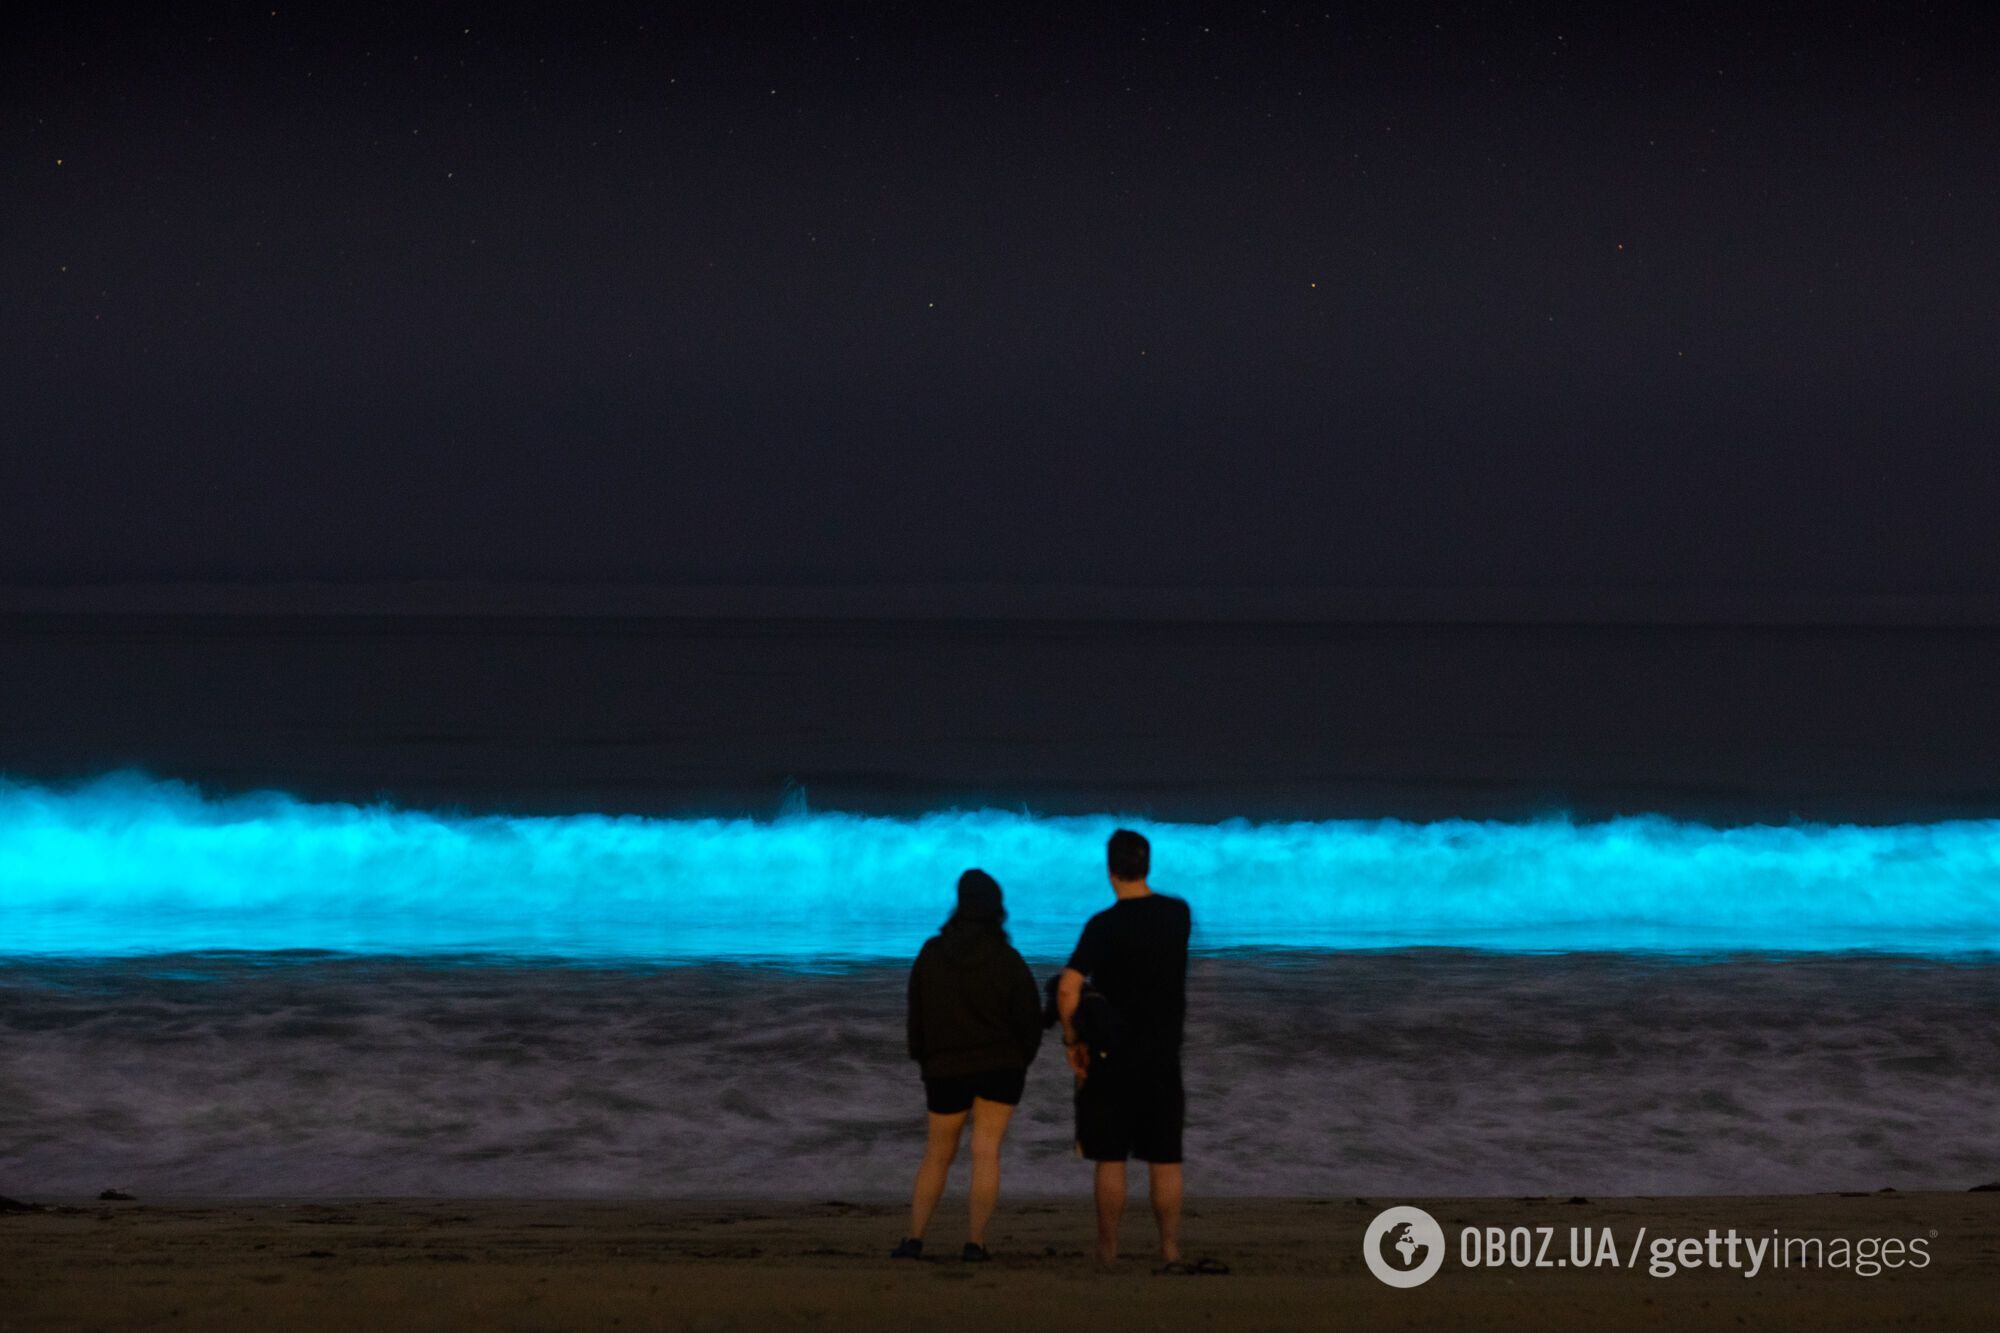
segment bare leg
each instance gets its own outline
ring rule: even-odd
[[[1100,1263],[1109,1264],[1118,1258],[1119,1229],[1126,1198],[1126,1163],[1122,1161],[1097,1162],[1095,1173],[1095,1193],[1098,1233],[1097,1256]]]
[[[911,1207],[910,1237],[921,1239],[945,1187],[949,1171],[956,1154],[960,1132],[966,1118],[966,1112],[950,1115],[929,1113],[926,1151],[915,1178]]]
[[[975,1097],[971,1111],[972,1129],[970,1139],[972,1159],[969,1198],[969,1241],[983,1246],[987,1224],[996,1206],[1000,1177],[1000,1149],[1014,1106]]]
[[[1181,1258],[1178,1236],[1183,1194],[1182,1166],[1178,1163],[1168,1164],[1151,1164],[1149,1172],[1149,1189],[1151,1205],[1159,1231],[1161,1255],[1165,1261],[1171,1263]]]

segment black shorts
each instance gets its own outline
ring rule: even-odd
[[[976,1098],[1011,1106],[1018,1105],[1024,1091],[1026,1072],[1025,1067],[984,1071],[968,1075],[923,1079],[927,1108],[931,1113],[949,1115],[967,1112]]]
[[[1094,1161],[1123,1161],[1131,1156],[1156,1165],[1181,1163],[1185,1099],[1179,1063],[1150,1063],[1121,1067],[1106,1059],[1096,1062],[1075,1095],[1077,1147],[1084,1158]]]

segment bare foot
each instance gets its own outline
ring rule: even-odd
[[[1096,1256],[1099,1266],[1109,1267],[1115,1264],[1118,1258],[1118,1252],[1115,1244],[1107,1245],[1101,1242],[1097,1247]]]
[[[1162,1260],[1166,1263],[1174,1263],[1181,1260],[1181,1248],[1176,1244],[1163,1244],[1161,1251]]]

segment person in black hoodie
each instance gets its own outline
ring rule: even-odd
[[[891,1254],[897,1258],[921,1258],[924,1230],[942,1194],[968,1115],[972,1125],[969,1235],[962,1254],[967,1261],[986,1261],[985,1230],[998,1198],[1000,1149],[1011,1114],[1022,1096],[1027,1068],[1039,1048],[1043,1026],[1042,1003],[1030,969],[1007,938],[1001,886],[983,870],[969,869],[958,880],[956,908],[939,932],[924,944],[911,970],[908,988],[908,1055],[920,1064],[928,1111],[928,1143],[914,1183],[909,1233]]]

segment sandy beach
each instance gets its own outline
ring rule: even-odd
[[[1161,1277],[1141,1248],[1105,1272],[1088,1259],[1089,1205],[1083,1198],[1004,1203],[989,1237],[997,1260],[981,1267],[957,1262],[952,1199],[930,1241],[940,1260],[893,1264],[884,1258],[903,1213],[895,1204],[401,1200],[281,1202],[49,1201],[0,1213],[0,1330],[185,1328],[214,1329],[890,1328],[1191,1327],[1855,1328],[1888,1326],[1987,1327],[2000,1285],[2000,1193],[1593,1200],[1209,1200],[1190,1205],[1186,1253],[1228,1266],[1227,1274]],[[1462,1227],[1553,1227],[1558,1255],[1571,1228],[1611,1229],[1623,1250],[1643,1225],[1649,1237],[1702,1237],[1711,1227],[1755,1236],[1927,1238],[1930,1264],[1862,1278],[1849,1268],[1679,1272],[1663,1279],[1625,1267],[1463,1268],[1457,1248]],[[1443,1225],[1449,1258],[1436,1278],[1413,1291],[1388,1288],[1363,1266],[1361,1236],[1382,1207],[1417,1201]],[[1127,1246],[1143,1247],[1150,1221],[1139,1206],[1127,1218]]]

